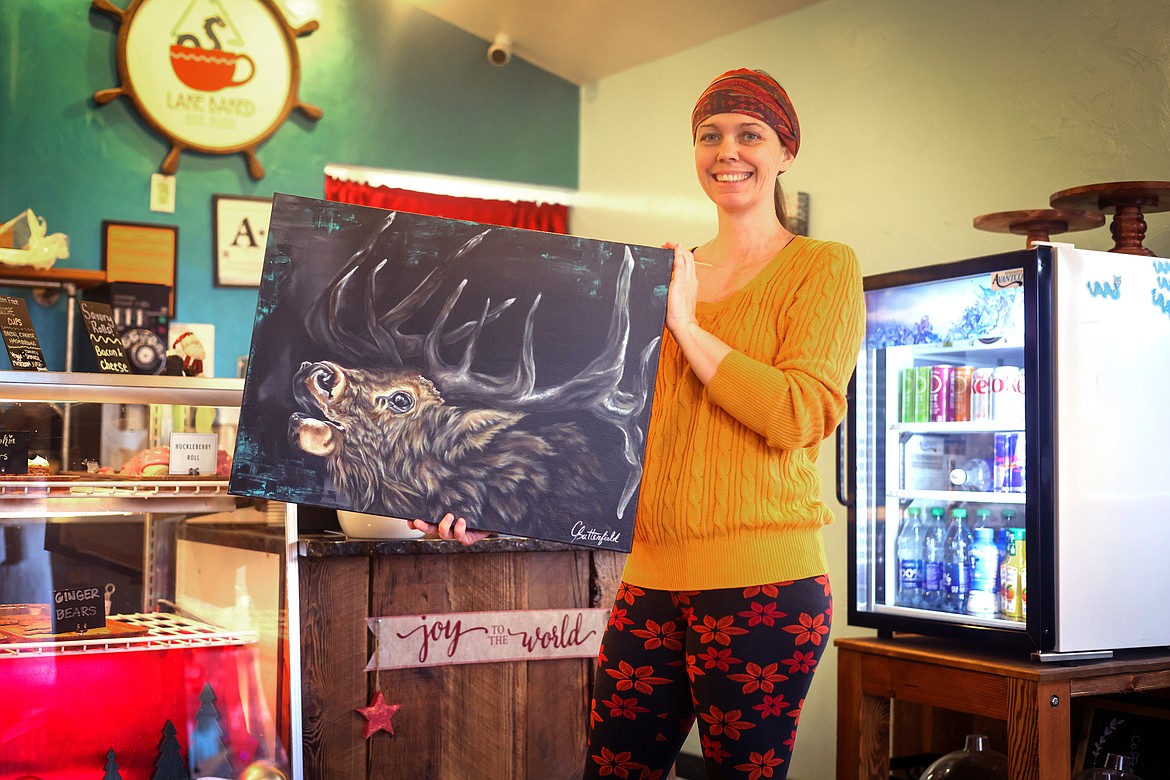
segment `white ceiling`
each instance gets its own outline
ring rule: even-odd
[[[500,32],[510,37],[514,55],[580,86],[633,67],[651,62],[811,4],[819,0],[643,0],[412,0],[419,8],[485,41],[485,48]]]

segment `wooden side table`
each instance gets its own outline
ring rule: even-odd
[[[1071,664],[1033,662],[1020,651],[1012,652],[918,636],[900,636],[892,638],[844,638],[834,641],[838,651],[838,695],[837,780],[885,780],[889,779],[890,700],[898,699],[1006,721],[1010,780],[1070,780],[1072,743],[1070,707],[1072,697],[1146,691],[1170,688],[1170,655],[1165,652],[1130,651],[1120,658]]]

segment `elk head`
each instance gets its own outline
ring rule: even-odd
[[[446,297],[427,333],[404,333],[404,324],[433,297],[456,260],[476,248],[490,231],[486,230],[471,238],[444,264],[431,271],[417,286],[383,311],[377,308],[389,284],[381,275],[388,259],[378,259],[373,250],[396,217],[392,212],[366,246],[358,250],[316,300],[307,315],[309,337],[339,358],[360,365],[388,366],[383,369],[352,369],[328,362],[303,364],[294,381],[294,394],[303,411],[289,419],[292,442],[309,453],[326,457],[332,475],[339,485],[354,485],[343,451],[378,444],[374,451],[417,454],[419,458],[447,447],[475,447],[474,442],[503,436],[529,412],[584,413],[615,427],[622,435],[624,461],[630,469],[616,513],[621,517],[640,479],[643,432],[637,422],[648,396],[650,363],[659,340],[655,337],[641,351],[639,369],[631,390],[621,390],[630,332],[629,296],[634,260],[627,246],[619,273],[609,326],[601,352],[571,378],[552,386],[538,387],[532,337],[541,296],[536,294],[526,317],[515,370],[505,377],[472,371],[479,337],[485,327],[516,302],[512,297],[493,307],[489,298],[476,320],[450,326],[452,311],[466,288],[466,278]],[[462,343],[460,359],[450,364],[441,357],[440,347]],[[539,435],[542,441],[562,440],[564,431]],[[391,488],[404,495],[412,489],[399,484]]]

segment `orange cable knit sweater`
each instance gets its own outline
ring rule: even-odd
[[[828,571],[820,529],[834,518],[820,498],[820,481],[815,462],[820,443],[831,434],[846,412],[846,389],[864,333],[864,304],[858,260],[849,246],[797,236],[747,285],[719,302],[699,302],[697,314],[699,325],[733,347],[706,388],[695,376],[669,332],[663,337],[632,549],[625,566],[624,579],[632,584],[656,589],[681,590],[739,587],[818,576]]]

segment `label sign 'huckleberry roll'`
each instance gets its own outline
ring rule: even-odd
[[[200,475],[215,475],[217,471],[218,445],[218,435],[214,433],[207,434],[199,433],[172,433],[170,437],[170,451],[169,474]]]

